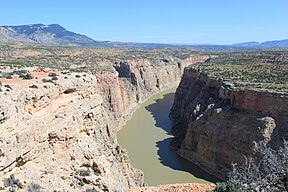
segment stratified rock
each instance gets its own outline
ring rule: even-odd
[[[136,169],[131,166],[127,151],[117,144],[116,133],[132,114],[138,104],[159,91],[176,86],[180,80],[183,69],[188,63],[184,62],[179,66],[177,61],[162,65],[155,64],[145,60],[134,60],[127,62],[123,62],[125,75],[117,76],[110,72],[97,73],[96,75],[79,73],[62,74],[58,72],[57,80],[44,82],[38,79],[24,80],[14,79],[8,80],[0,79],[13,89],[0,93],[0,130],[0,180],[7,178],[13,173],[17,179],[26,183],[23,189],[18,189],[26,192],[29,187],[39,186],[48,191],[81,191],[95,187],[97,190],[125,192],[134,187],[140,187],[144,185],[142,171]],[[46,73],[48,78],[49,70],[40,72],[42,76]],[[208,57],[203,55],[199,61],[204,61]],[[119,73],[123,73],[118,69]]]
[[[29,84],[36,84],[37,80],[25,81],[26,85],[22,85],[13,84],[13,89],[8,93],[0,93],[1,105],[1,138],[0,147],[1,151],[0,160],[0,174],[1,179],[6,178],[12,173],[22,182],[30,183],[32,182],[49,191],[58,190],[77,191],[97,185],[99,189],[106,188],[112,191],[125,191],[132,187],[143,185],[143,173],[131,167],[127,152],[121,148],[110,134],[111,130],[110,123],[111,121],[104,106],[102,97],[97,93],[98,85],[96,76],[87,74],[81,78],[70,77],[69,80],[59,76],[59,80],[55,84],[38,82],[37,89],[33,89],[29,88]],[[84,171],[82,167],[86,167]]]
[[[220,178],[225,178],[227,173],[231,170],[231,163],[235,162],[240,164],[244,162],[245,158],[253,155],[258,148],[265,144],[267,144],[274,148],[279,147],[284,139],[288,139],[288,94],[281,93],[256,90],[236,89],[230,84],[218,79],[213,78],[194,69],[189,67],[185,69],[180,85],[177,89],[171,115],[174,122],[173,133],[177,136],[171,144],[172,148],[177,149],[179,154],[183,157],[195,163],[210,173]]]

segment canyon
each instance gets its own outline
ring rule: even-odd
[[[1,78],[0,107],[0,125],[1,130],[0,145],[0,178],[3,182],[1,189],[23,191],[35,189],[43,191],[77,191],[81,190],[126,191],[135,187],[140,187],[144,185],[142,172],[132,167],[126,150],[117,144],[116,133],[129,118],[138,105],[154,94],[166,89],[177,86],[185,66],[194,62],[204,62],[209,56],[201,54],[194,54],[182,60],[170,58],[164,59],[157,59],[157,63],[142,59],[132,59],[128,61],[116,61],[110,64],[115,69],[113,72],[105,71],[94,73],[61,71],[50,69],[33,69],[31,73],[33,78],[24,80],[18,77],[6,78]]]
[[[195,163],[208,172],[222,179],[227,179],[227,175],[231,170],[231,163],[243,164],[246,158],[253,156],[258,149],[265,145],[278,149],[282,144],[283,140],[288,138],[287,132],[288,118],[288,96],[287,92],[259,89],[249,89],[241,87],[235,87],[233,83],[225,80],[211,76],[209,74],[192,67],[185,68],[183,76],[175,95],[174,103],[170,115],[174,123],[173,132],[175,137],[170,146],[175,149],[179,155]]]
[[[254,155],[257,150],[266,145],[276,149],[282,145],[283,139],[287,139],[288,109],[286,52],[214,53],[210,55],[188,49],[159,49],[151,50],[78,48],[74,47],[48,47],[37,45],[0,45],[0,130],[0,189],[13,191],[88,191],[143,191],[180,190],[184,191],[214,189],[214,185],[179,184],[154,187],[146,187],[143,172],[132,166],[126,149],[120,146],[117,140],[117,134],[138,107],[152,96],[165,90],[178,86],[169,118],[173,121],[172,134],[175,136],[170,144],[170,148],[176,150],[179,155],[221,180],[226,179],[232,163],[242,164],[246,158]],[[156,180],[151,177],[150,181],[157,185]],[[154,158],[158,159],[157,153]]]

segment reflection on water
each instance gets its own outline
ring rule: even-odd
[[[145,182],[151,185],[174,183],[185,183],[190,182],[205,183],[208,181],[216,181],[216,178],[212,177],[190,162],[178,156],[175,151],[171,150],[168,146],[172,136],[169,134],[171,129],[171,122],[168,116],[174,99],[175,88],[158,94],[150,98],[145,102],[134,112],[132,117],[121,130],[118,134],[118,141],[120,145],[127,149],[133,166],[144,171]]]

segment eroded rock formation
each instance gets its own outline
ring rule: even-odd
[[[173,133],[177,136],[171,144],[172,147],[178,150],[178,154],[187,159],[195,163],[210,173],[220,178],[225,178],[230,170],[232,162],[243,163],[246,157],[253,155],[255,151],[262,145],[266,144],[276,148],[280,146],[284,138],[288,139],[288,95],[284,93],[271,92],[258,90],[235,89],[232,84],[222,80],[213,78],[190,67],[186,67],[181,82],[176,92],[173,106],[171,116],[174,121]]]
[[[23,186],[17,186],[17,182],[10,182],[11,186],[6,186],[6,190],[14,187],[20,191],[27,191],[28,187],[40,188],[44,191],[76,191],[95,188],[104,191],[126,191],[132,187],[143,186],[143,173],[131,167],[126,150],[118,145],[116,139],[116,134],[120,127],[130,116],[132,111],[137,107],[137,103],[141,102],[153,94],[176,85],[179,81],[183,67],[188,64],[170,61],[156,65],[144,60],[138,61],[132,61],[115,64],[115,73],[108,72],[93,74],[58,73],[57,80],[43,82],[39,79],[26,80],[12,79],[7,80],[1,79],[3,85],[0,94],[0,130],[0,178],[3,182],[8,179],[10,175],[15,174],[9,180],[18,179],[22,182]],[[202,61],[208,58],[204,56],[194,61]],[[3,84],[11,86],[6,89]],[[41,73],[41,78],[46,74]]]

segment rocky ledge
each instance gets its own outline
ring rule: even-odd
[[[174,122],[173,132],[176,137],[170,145],[177,150],[179,155],[195,163],[208,172],[222,179],[226,178],[227,174],[231,169],[231,162],[242,164],[246,157],[252,156],[259,147],[267,144],[273,148],[277,148],[281,145],[283,140],[288,138],[288,97],[287,93],[273,92],[262,90],[253,90],[236,88],[231,84],[220,79],[214,78],[191,67],[186,67],[181,82],[176,92],[173,107],[170,115]]]
[[[141,187],[132,189],[130,192],[208,192],[213,190],[216,186],[212,184],[202,184],[191,183],[187,184],[171,184],[155,186],[147,187]]]

